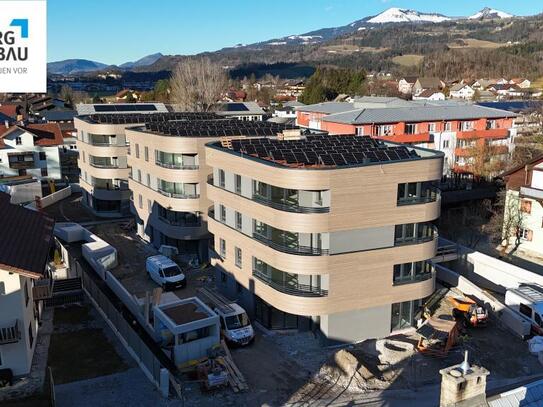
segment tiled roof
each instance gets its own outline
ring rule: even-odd
[[[41,146],[49,146],[62,145],[64,141],[60,126],[56,123],[32,123],[25,125],[14,125],[7,128],[4,126],[0,126],[0,139],[12,132],[16,128],[29,132],[35,136],[34,144]],[[0,148],[4,146],[4,142],[0,140]]]
[[[7,104],[3,105],[0,105],[0,113],[2,113],[13,118],[16,118],[17,112],[17,107],[20,105],[14,104]]]
[[[440,106],[437,104],[431,105],[413,107],[365,109],[358,109],[331,115],[324,117],[323,121],[338,123],[353,124],[363,124],[409,122],[437,121],[448,120],[463,120],[483,118],[499,118],[516,117],[517,115],[507,111],[466,104],[444,105]]]
[[[2,213],[2,226],[0,230],[0,268],[8,271],[26,275],[33,278],[38,278],[43,276],[50,249],[53,241],[54,220],[44,214],[10,203],[10,195],[0,192],[0,213]]]

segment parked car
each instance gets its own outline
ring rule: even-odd
[[[186,277],[179,266],[171,259],[163,255],[157,255],[146,258],[146,270],[152,280],[153,280],[162,287],[165,291],[177,288],[183,288],[187,286]]]

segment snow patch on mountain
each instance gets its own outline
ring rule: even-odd
[[[468,17],[468,19],[478,19],[476,20],[483,19],[506,19],[514,17],[514,16],[508,13],[498,10],[487,7],[486,7],[477,13],[473,15]]]
[[[450,18],[440,14],[434,13],[422,13],[414,10],[395,8],[390,8],[366,21],[369,23],[379,24],[388,23],[415,22],[429,22],[438,23],[450,20]]]

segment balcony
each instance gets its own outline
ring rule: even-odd
[[[111,162],[96,162],[92,161],[88,163],[93,167],[95,168],[110,169],[118,169],[119,167],[117,163]]]
[[[431,234],[424,236],[415,236],[407,238],[395,239],[394,246],[403,246],[408,245],[419,244],[429,242],[434,240],[438,238],[438,231],[436,225],[431,225]]]
[[[162,222],[167,224],[171,226],[183,227],[192,228],[198,228],[202,226],[202,225],[201,221],[193,222],[188,222],[181,220],[172,220],[162,216],[158,215],[157,218]]]
[[[27,153],[8,153],[9,167],[13,169],[28,169],[35,168],[34,154],[31,152]]]
[[[461,131],[457,132],[457,139],[461,140],[464,139],[473,139],[488,138],[492,139],[495,138],[499,139],[501,138],[505,138],[509,136],[509,129],[505,128],[498,128],[500,129],[470,130]]]
[[[197,170],[199,169],[199,165],[195,165],[175,164],[162,162],[157,160],[155,163],[157,166],[168,169],[185,170]]]
[[[316,247],[304,246],[300,245],[296,242],[292,242],[290,245],[284,242],[277,242],[272,239],[268,238],[257,233],[253,231],[253,238],[258,241],[273,249],[284,253],[298,255],[317,256],[328,255],[330,250]]]
[[[0,345],[3,345],[18,342],[21,338],[21,333],[19,327],[19,321],[15,320],[13,323],[6,327],[0,327]]]
[[[200,198],[200,194],[193,194],[179,193],[166,191],[159,188],[156,190],[162,195],[172,198],[177,199],[196,199]]]
[[[34,301],[44,300],[50,298],[52,294],[52,279],[40,279],[42,280],[37,280],[32,288],[33,296]]]
[[[530,187],[521,187],[520,190],[520,195],[524,197],[532,198],[538,200],[543,200],[543,190]]]
[[[428,203],[435,202],[441,199],[441,191],[435,187],[431,187],[426,190],[426,193],[416,196],[402,198],[397,201],[398,206],[418,204],[424,204]]]
[[[208,178],[207,184],[213,187],[218,188],[224,191],[232,194],[255,202],[268,207],[282,211],[296,213],[329,213],[331,207],[313,207],[301,206],[294,202],[290,203],[285,203],[281,202],[273,201],[265,197],[253,193],[252,198],[249,198],[237,193],[230,191],[223,187],[218,186],[213,184],[213,180]]]
[[[435,274],[435,272],[431,272],[427,273],[423,273],[394,279],[393,284],[395,286],[408,284],[426,281],[433,278]]]
[[[324,297],[328,295],[328,290],[321,289],[320,287],[311,286],[294,282],[291,284],[283,284],[273,281],[270,277],[265,274],[253,269],[252,275],[261,282],[282,293],[294,296],[305,297]]]

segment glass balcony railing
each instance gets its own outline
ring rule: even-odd
[[[293,281],[288,283],[282,282],[278,282],[273,280],[267,275],[257,270],[253,269],[252,275],[258,280],[267,285],[278,291],[289,295],[305,297],[323,297],[328,295],[328,290],[326,290],[316,286],[312,286],[298,283],[299,282]]]
[[[394,278],[393,285],[398,286],[396,285],[401,285],[419,282],[425,281],[430,279],[434,276],[435,272],[434,271],[402,277]]]
[[[441,191],[435,187],[431,187],[419,194],[414,194],[410,196],[400,197],[398,198],[397,205],[400,206],[404,205],[423,204],[428,203],[435,202],[441,199]]]
[[[200,195],[195,193],[178,192],[174,191],[170,191],[164,190],[160,188],[157,188],[157,192],[158,192],[163,195],[171,198],[180,199],[196,199],[200,197]]]
[[[304,246],[295,241],[291,242],[278,242],[270,238],[266,237],[254,232],[253,234],[253,238],[258,241],[278,251],[289,254],[315,256],[328,255],[330,250],[317,247]]]
[[[160,167],[170,169],[191,170],[195,170],[199,169],[199,165],[193,164],[186,164],[178,163],[164,162],[157,160],[156,159],[155,164]]]

